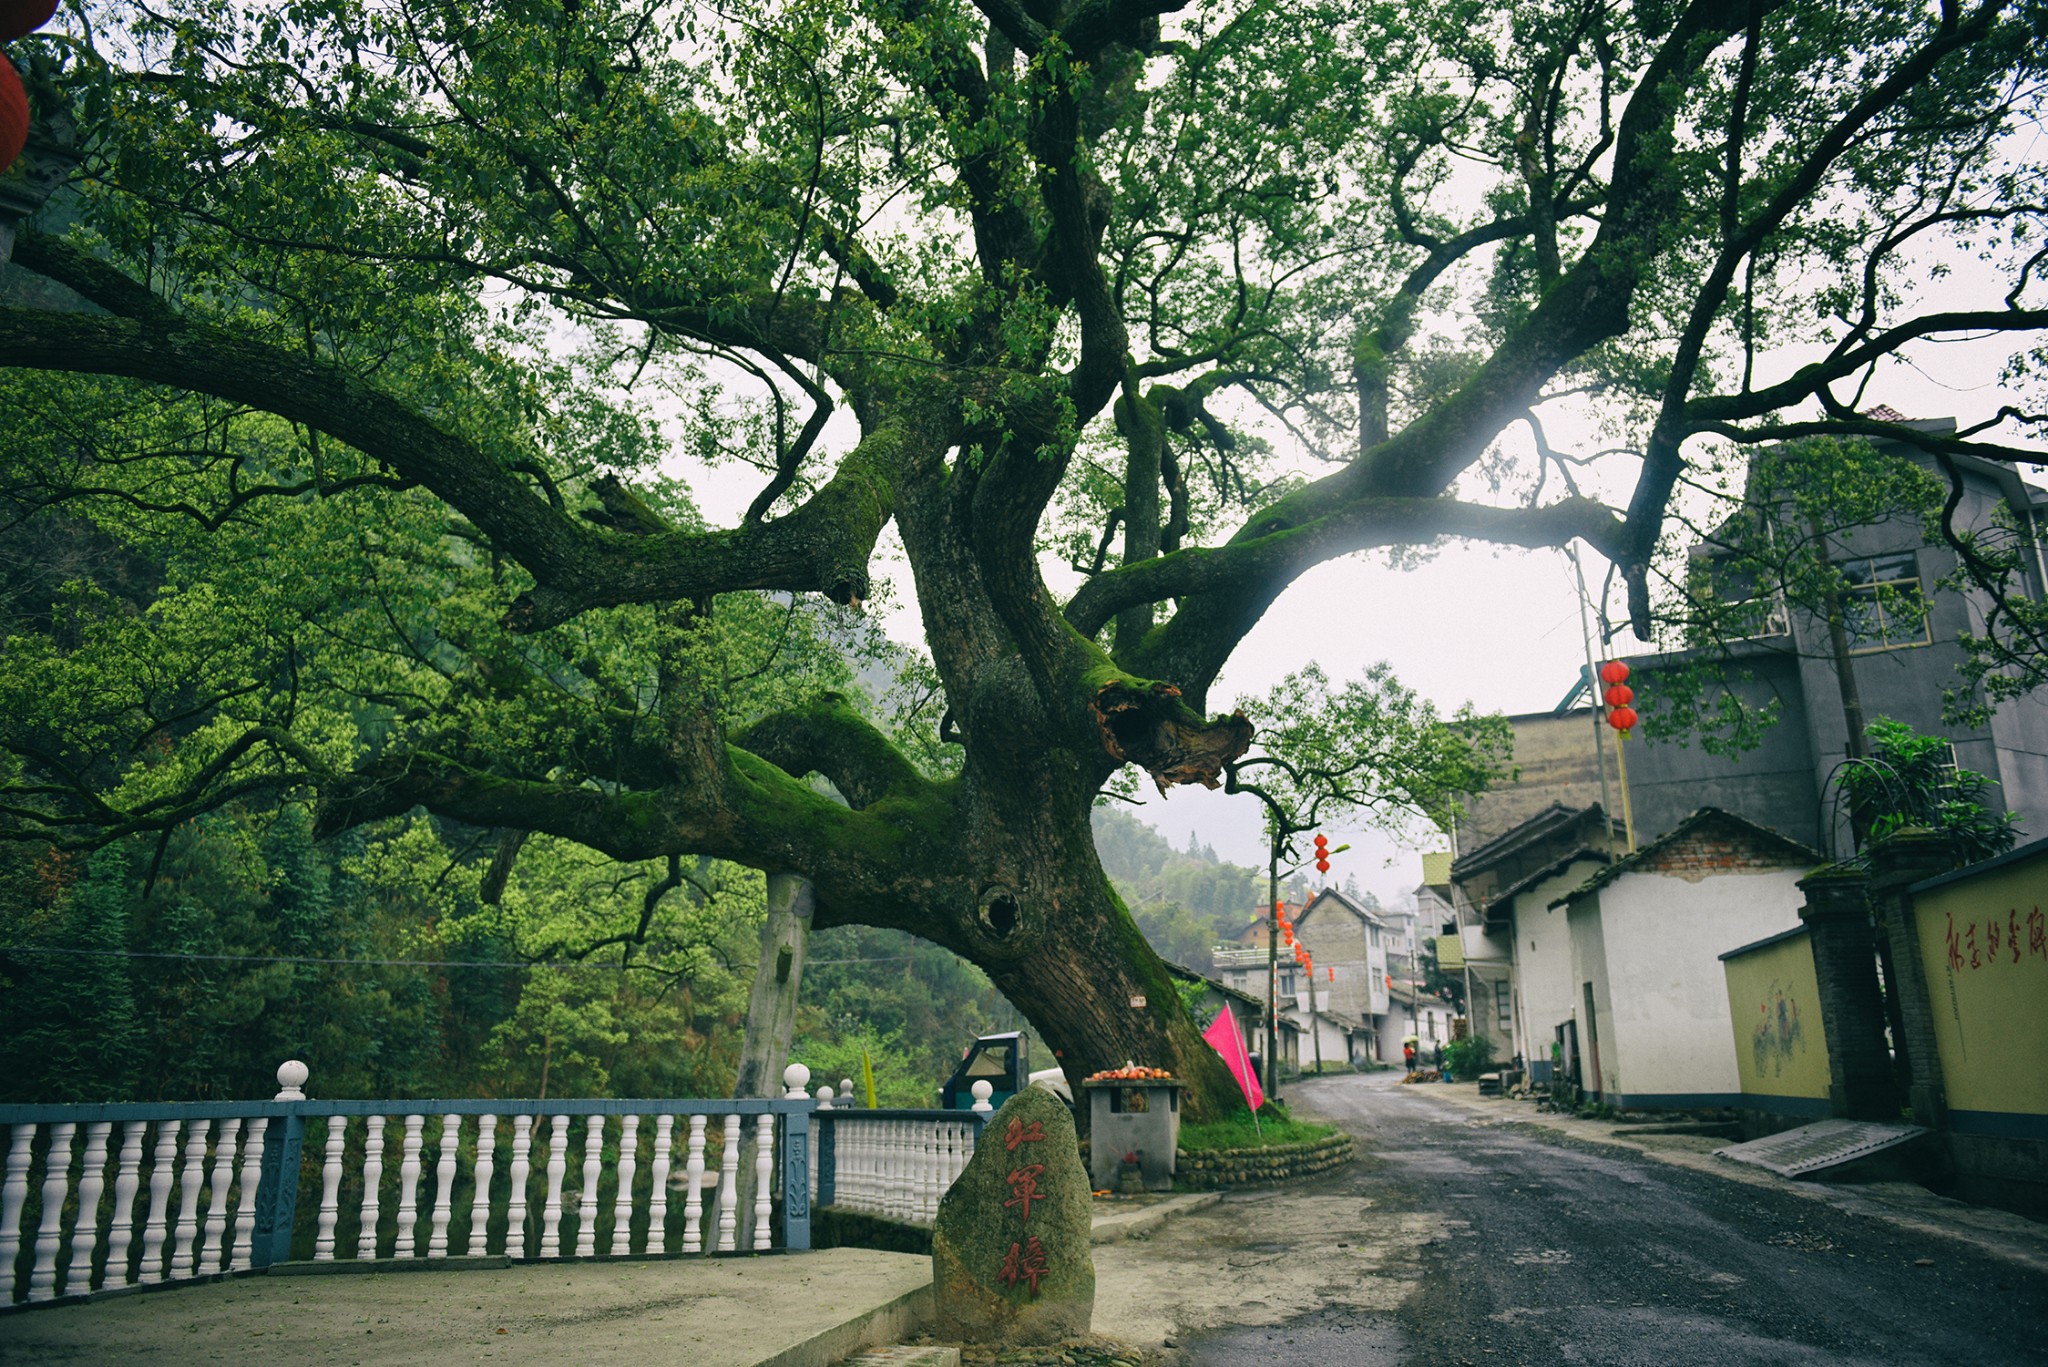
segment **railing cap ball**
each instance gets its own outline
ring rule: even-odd
[[[993,1090],[992,1084],[986,1078],[974,1082],[969,1089],[974,1098],[972,1111],[980,1113],[990,1112],[994,1109],[990,1100]]]
[[[275,1099],[282,1101],[306,1100],[303,1086],[310,1076],[308,1065],[298,1060],[287,1060],[277,1068],[276,1077],[281,1089]]]
[[[829,1085],[821,1085],[816,1094],[818,1109],[829,1110],[833,1108],[832,1104],[835,1094],[834,1089]]]
[[[783,1070],[782,1076],[786,1089],[785,1099],[802,1099],[806,1097],[810,1073],[808,1067],[799,1063],[792,1063]]]

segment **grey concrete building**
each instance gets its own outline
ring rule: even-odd
[[[1900,515],[1830,537],[1829,556],[1852,585],[1844,598],[1849,666],[1866,718],[1888,717],[1951,743],[1956,764],[1992,779],[1995,799],[2019,815],[2024,836],[2048,835],[2048,699],[2038,692],[2003,704],[1982,727],[1955,727],[1942,721],[1944,691],[1960,686],[1961,632],[1982,630],[1985,605],[1976,594],[1941,585],[1958,563],[1950,546],[1925,543],[1918,517]],[[1704,805],[1717,806],[1838,857],[1850,851],[1834,773],[1847,754],[1847,725],[1836,663],[1825,620],[1779,602],[1760,601],[1755,635],[1716,650],[1725,687],[1752,706],[1775,704],[1779,716],[1756,749],[1729,758],[1692,744],[1634,736],[1626,742],[1629,797],[1639,844],[1649,842]],[[1476,850],[1553,805],[1623,811],[1615,737],[1601,722],[1582,683],[1556,709],[1514,716],[1519,781],[1477,800],[1456,835],[1459,852]],[[1964,483],[1957,524],[1976,530],[1991,527],[2001,508],[2024,540],[2026,594],[2048,596],[2048,493],[2023,481],[2012,467],[1966,456],[1954,458]],[[1638,697],[1655,704],[1659,672],[1704,657],[1678,653],[1625,656]],[[1914,424],[1932,432],[1953,428],[1940,420]],[[1899,452],[1932,468],[1930,457]]]

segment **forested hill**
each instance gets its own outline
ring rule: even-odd
[[[1095,843],[1103,867],[1154,949],[1168,959],[1203,972],[1209,971],[1211,947],[1237,933],[1255,914],[1263,899],[1263,877],[1259,871],[1227,863],[1205,846],[1179,850],[1154,828],[1128,813],[1112,808],[1097,808],[1094,814]]]

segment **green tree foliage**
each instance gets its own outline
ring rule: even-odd
[[[1082,1069],[1144,1056],[1190,1077],[1196,1110],[1231,1094],[1094,855],[1088,810],[1124,764],[1163,784],[1219,781],[1256,729],[1210,692],[1238,644],[1299,574],[1363,549],[1415,555],[1451,535],[1536,547],[1583,540],[1614,563],[1641,636],[1674,493],[1713,443],[1901,433],[1847,398],[1892,356],[1934,337],[2007,334],[2016,417],[1946,444],[1998,458],[2037,417],[2043,167],[2019,156],[2039,116],[2044,18],[2039,2],[1277,5],[1261,0],[745,0],[711,10],[682,0],[84,4],[21,46],[78,118],[77,171],[18,239],[0,329],[9,535],[133,556],[140,573],[37,578],[0,673],[5,837],[66,852],[175,832],[238,803],[310,802],[317,836],[371,829],[422,808],[454,830],[543,833],[638,868],[703,857],[812,879],[820,924],[905,930],[973,962]],[[910,566],[925,638],[913,705],[883,716],[852,693],[840,658],[885,525]],[[747,513],[711,526],[679,482],[714,467],[757,481]],[[1931,276],[1927,261],[1965,250],[1998,279],[1981,308]],[[1571,412],[1601,429],[1585,450],[1553,450],[1550,419]],[[1062,601],[1041,566],[1063,555],[1082,580]],[[1307,738],[1315,717],[1261,718]]]
[[[1868,727],[1871,755],[1844,763],[1840,777],[1853,828],[1862,833],[1861,847],[1866,850],[1907,830],[1930,830],[1948,839],[1960,865],[1989,858],[2010,850],[2018,840],[2017,815],[1986,805],[1993,786],[1983,775],[1954,766],[1952,748],[1941,738],[1921,736],[1902,723],[1879,716]]]
[[[1226,863],[1206,849],[1177,850],[1153,828],[1126,812],[1103,806],[1094,813],[1095,840],[1106,873],[1150,945],[1165,958],[1204,973],[1209,972],[1211,948],[1234,937],[1257,912],[1263,900],[1263,884],[1256,871]]]
[[[885,1105],[932,1106],[965,1047],[980,1035],[1023,1028],[1027,1024],[978,969],[944,949],[901,931],[850,925],[814,933],[805,970],[792,1058],[813,1069],[813,1083],[837,1086],[842,1078],[860,1079],[860,1050],[868,1050],[878,1093]],[[1058,1066],[1051,1057],[1034,1060],[1037,1067]]]

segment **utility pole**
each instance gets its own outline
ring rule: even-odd
[[[1280,906],[1278,888],[1278,864],[1283,825],[1277,808],[1268,799],[1272,829],[1269,845],[1269,892],[1267,906],[1269,922],[1269,963],[1265,1050],[1266,1081],[1265,1092],[1268,1098],[1278,1097],[1277,1041],[1277,954],[1279,939]]]

